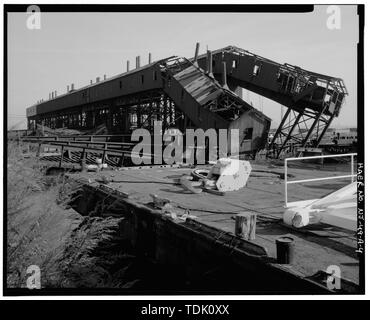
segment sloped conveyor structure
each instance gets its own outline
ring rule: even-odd
[[[245,153],[254,152],[265,147],[265,143],[270,125],[270,119],[229,90],[222,86],[213,78],[211,74],[206,74],[198,67],[186,59],[182,58],[175,58],[163,62],[162,68],[165,80],[164,91],[187,118],[191,127],[200,128],[206,130],[211,128],[218,129],[239,129],[239,136],[240,152]]]
[[[286,107],[287,109],[269,147],[277,146],[277,157],[286,148],[289,143],[293,143],[303,147],[309,145],[317,147],[334,118],[338,116],[345,97],[348,93],[342,79],[324,75],[305,70],[299,67],[286,64],[280,64],[247,51],[233,46],[229,46],[212,52],[212,70],[217,80],[221,78],[224,63],[226,63],[228,85],[232,88],[241,87],[274,101]],[[199,66],[207,70],[209,66],[206,55],[195,57]]]

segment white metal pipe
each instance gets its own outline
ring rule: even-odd
[[[293,184],[307,182],[319,181],[328,180],[338,179],[347,178],[352,178],[356,175],[345,175],[341,176],[334,176],[330,177],[316,178],[300,180],[287,181],[286,183],[289,184]]]
[[[349,156],[353,155],[354,156],[358,154],[356,153],[349,153],[347,154],[328,155],[316,156],[303,157],[287,158],[284,160],[291,161],[299,160],[314,159],[328,158],[337,157],[342,157]]]
[[[330,180],[336,179],[351,178],[351,182],[354,182],[354,178],[357,176],[354,173],[354,167],[353,169],[354,161],[354,156],[358,155],[356,154],[358,153],[347,153],[349,154],[327,155],[316,156],[302,157],[288,158],[284,159],[284,172],[285,180],[284,178],[285,190],[285,205],[287,208],[288,202],[288,194],[287,185],[290,184],[319,181]],[[319,178],[308,179],[300,180],[288,181],[287,170],[288,169],[287,162],[290,161],[302,160],[311,159],[320,159],[325,158],[342,157],[346,157],[348,156],[352,157],[351,158],[351,175],[338,176]]]

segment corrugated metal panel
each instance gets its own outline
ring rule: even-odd
[[[213,99],[223,92],[220,88],[216,86],[214,82],[205,75],[194,66],[190,66],[179,73],[174,76],[174,77],[184,88],[188,93],[194,97],[199,104],[203,105],[207,103],[208,101]]]

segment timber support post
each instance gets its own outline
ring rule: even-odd
[[[237,214],[235,218],[235,235],[243,238],[247,240],[255,240],[257,214],[248,212],[242,212],[244,213]]]
[[[60,157],[59,168],[63,167],[62,166],[62,165],[64,154],[64,145],[62,145],[61,148],[61,155]]]

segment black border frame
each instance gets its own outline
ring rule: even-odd
[[[7,50],[8,34],[8,24],[7,13],[12,12],[27,12],[27,7],[31,4],[4,4],[4,58],[3,87],[4,97],[3,101],[4,107],[4,135],[3,146],[4,158],[3,170],[4,174],[3,179],[3,197],[4,201],[3,210],[3,219],[4,223],[3,230],[3,292],[4,296],[42,296],[61,295],[65,296],[76,295],[88,295],[92,296],[101,295],[120,295],[124,296],[129,295],[153,295],[157,296],[162,295],[243,295],[247,293],[239,292],[227,292],[223,293],[205,292],[159,292],[144,291],[136,292],[119,289],[53,289],[30,290],[28,289],[15,289],[7,288],[7,203],[6,199],[7,191],[7,128],[8,86],[7,82],[8,76],[8,54]],[[234,12],[253,13],[305,13],[314,11],[314,5],[324,5],[326,4],[304,5],[228,5],[224,4],[210,5],[206,4],[192,5],[176,4],[178,5],[140,5],[126,4],[120,5],[64,4],[37,4],[40,8],[42,12],[151,12],[155,13],[162,12],[207,12],[211,13],[220,12],[230,13]],[[357,12],[359,16],[359,41],[357,47],[357,92],[358,102],[357,107],[358,117],[357,121],[358,139],[358,163],[362,162],[365,167],[364,158],[364,22],[365,8],[364,4],[357,4]],[[359,256],[360,260],[360,286],[361,294],[365,294],[365,252]],[[358,202],[358,208],[365,209],[365,202]],[[262,295],[267,293],[261,292],[257,292],[252,295]],[[283,294],[285,292],[280,292],[272,295]],[[360,187],[362,191],[364,194],[364,186]],[[339,4],[343,6],[347,4]]]

